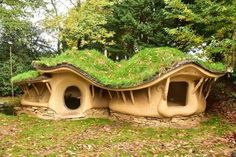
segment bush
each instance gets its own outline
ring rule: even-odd
[[[1,62],[0,63],[0,88],[0,96],[7,96],[11,95],[11,79],[10,68],[10,64],[9,60]],[[16,56],[14,56],[13,59],[13,76],[26,70],[28,70],[32,68],[32,66],[28,66],[31,64],[31,61],[28,61],[24,59],[22,59]],[[21,91],[16,85],[14,88],[14,93],[17,95],[21,93]]]

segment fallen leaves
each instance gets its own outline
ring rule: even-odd
[[[25,116],[9,117],[0,114],[0,139],[0,156],[26,156],[30,155],[37,156],[160,156],[158,155],[167,156],[224,156],[229,155],[235,148],[235,135],[231,132],[226,132],[222,135],[215,134],[214,130],[219,127],[218,123],[210,123],[206,126],[200,123],[198,127],[185,129],[169,128],[160,128],[156,127],[150,128],[143,126],[135,125],[131,125],[128,123],[118,122],[112,122],[96,119],[88,119],[77,121],[45,121]],[[231,128],[236,128],[233,124]]]

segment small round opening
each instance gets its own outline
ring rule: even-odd
[[[71,86],[67,88],[64,94],[64,98],[65,106],[70,109],[73,110],[78,109],[80,107],[81,103],[81,93],[79,89],[80,88],[78,88],[74,86]]]

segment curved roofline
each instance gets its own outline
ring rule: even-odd
[[[43,82],[49,82],[51,80],[51,76],[45,75],[42,75],[38,76],[38,77],[34,79],[30,79],[17,82],[13,83],[17,85],[28,83],[32,83]]]
[[[64,70],[67,71],[74,73],[79,76],[91,83],[91,84],[107,90],[117,91],[121,91],[136,90],[146,88],[152,86],[157,83],[167,78],[171,75],[185,68],[189,67],[193,67],[197,69],[204,74],[210,77],[214,78],[218,78],[224,75],[226,73],[222,72],[214,72],[209,70],[197,63],[192,61],[186,61],[179,64],[174,65],[163,74],[157,74],[152,77],[149,79],[139,84],[127,87],[110,87],[103,84],[98,81],[98,80],[79,68],[73,65],[65,63],[59,64],[55,66],[48,67],[35,64],[34,66],[39,72],[46,73],[52,73]]]

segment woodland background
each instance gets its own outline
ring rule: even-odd
[[[43,57],[59,54],[68,49],[95,49],[99,50],[112,59],[120,60],[129,58],[139,50],[145,47],[157,47],[164,46],[175,47],[187,53],[194,53],[200,57],[217,62],[221,62],[227,65],[232,64],[226,61],[227,54],[236,51],[236,0],[98,0],[85,0],[87,1],[74,0],[0,0],[0,96],[7,96],[11,94],[10,69],[10,58],[9,53],[11,48],[13,56],[13,75],[27,70],[32,69],[31,61]],[[62,2],[71,6],[66,13],[61,13],[58,4]],[[40,23],[35,24],[32,19],[39,12],[43,12],[44,16]],[[52,46],[45,38],[45,33],[53,36],[56,46]],[[15,88],[15,93],[19,94],[19,90]],[[234,77],[230,80],[234,83]]]

